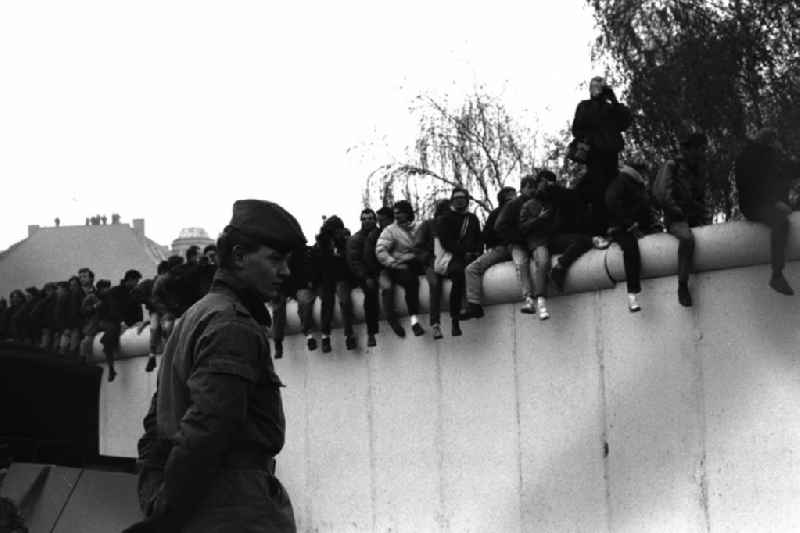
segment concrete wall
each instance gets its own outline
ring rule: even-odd
[[[549,322],[520,314],[518,301],[489,307],[485,319],[464,323],[464,337],[435,341],[429,336],[397,339],[384,327],[376,348],[346,352],[338,341],[333,353],[307,352],[301,335],[286,338],[286,357],[275,364],[283,382],[288,425],[286,447],[278,459],[278,475],[292,496],[300,531],[800,531],[800,463],[795,456],[800,444],[800,365],[800,297],[785,297],[766,288],[770,268],[756,263],[765,260],[764,234],[749,226],[729,225],[699,230],[698,265],[705,271],[692,279],[696,306],[688,310],[677,305],[674,276],[645,280],[641,314],[627,313],[624,283],[552,299]],[[144,357],[119,362],[120,376],[101,390],[101,454],[134,456],[142,418],[155,385],[155,375],[144,373]],[[661,234],[643,243],[645,270],[651,275],[670,274],[671,239]],[[580,269],[598,261],[598,253],[576,266],[573,289],[586,282]],[[498,299],[506,283],[487,281],[487,299]],[[788,266],[786,276],[800,288],[800,261]],[[613,256],[603,258],[615,278]],[[794,257],[800,240],[794,232]]]

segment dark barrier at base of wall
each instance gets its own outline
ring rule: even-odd
[[[63,359],[35,347],[13,343],[0,343],[0,442],[13,460],[24,461],[50,462],[65,465],[79,466],[98,460],[98,402],[102,368]]]

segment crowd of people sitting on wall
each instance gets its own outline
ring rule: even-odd
[[[208,245],[201,254],[197,246],[190,247],[184,257],[173,256],[158,265],[156,277],[144,279],[140,272],[132,269],[127,271],[117,285],[106,279],[95,280],[95,274],[90,268],[84,267],[66,281],[47,282],[40,288],[35,286],[13,290],[8,299],[0,298],[0,339],[36,346],[62,356],[84,361],[90,360],[95,336],[102,333],[100,340],[108,367],[108,380],[113,381],[116,375],[114,362],[124,328],[136,328],[140,332],[150,324],[150,356],[146,371],[152,371],[156,364],[155,356],[162,351],[164,342],[177,318],[208,291],[216,268],[216,246]],[[146,318],[142,308],[147,308],[148,314]]]
[[[331,352],[331,326],[337,300],[341,310],[345,347],[350,351],[359,345],[354,333],[352,289],[362,290],[368,347],[375,347],[381,309],[390,329],[400,338],[406,335],[395,308],[395,286],[402,286],[412,334],[421,336],[427,332],[420,322],[419,283],[425,278],[430,294],[429,323],[433,339],[442,339],[442,289],[445,279],[451,282],[448,306],[452,336],[461,336],[461,321],[482,318],[482,277],[490,266],[509,260],[513,263],[523,305],[520,312],[550,319],[549,286],[563,292],[571,266],[591,248],[606,249],[614,242],[622,249],[627,289],[627,310],[640,312],[641,270],[639,239],[656,228],[656,212],[665,230],[679,241],[677,298],[681,306],[693,306],[689,285],[695,242],[691,228],[711,222],[705,155],[708,140],[698,129],[678,134],[679,151],[657,170],[635,161],[620,165],[623,132],[631,124],[631,114],[600,77],[590,83],[591,98],[579,103],[571,129],[575,137],[568,156],[585,167],[581,180],[569,188],[559,183],[555,174],[547,169],[522,177],[518,190],[507,185],[498,192],[498,206],[483,223],[469,210],[470,194],[456,186],[448,198],[437,200],[433,218],[417,222],[412,204],[404,199],[374,211],[366,207],[360,214],[360,229],[352,235],[339,216],[326,217],[313,245],[294,251],[289,258],[289,277],[284,281],[280,298],[270,303],[276,359],[283,356],[287,299],[294,299],[308,350],[317,350],[312,311],[316,297],[321,301],[320,331],[322,352]],[[13,292],[0,320],[0,336],[37,344],[64,354],[87,357],[94,335],[103,331],[102,343],[109,369],[109,380],[114,380],[114,354],[119,345],[121,324],[143,328],[142,305],[149,311],[150,353],[147,370],[151,372],[176,319],[209,290],[216,267],[215,246],[208,246],[201,255],[195,246],[183,258],[174,256],[159,265],[155,278],[144,280],[139,272],[129,270],[116,288],[104,279],[95,284],[91,269],[82,269],[71,280]],[[745,218],[767,225],[771,231],[771,289],[790,296],[794,291],[783,275],[791,209],[789,195],[793,181],[800,177],[800,165],[783,155],[774,129],[761,130],[736,159],[735,172],[740,208]]]

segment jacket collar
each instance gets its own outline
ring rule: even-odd
[[[247,288],[243,282],[233,274],[219,267],[214,276],[210,292],[226,292],[234,296],[245,308],[260,325],[271,326],[271,318],[263,301],[257,293]]]

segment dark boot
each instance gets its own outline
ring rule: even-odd
[[[420,336],[424,334],[425,332],[424,328],[418,323],[416,323],[412,325],[412,330],[415,336]]]
[[[452,318],[451,329],[451,333],[454,337],[462,335],[462,331],[460,327],[460,323],[459,320],[454,318],[453,320]]]
[[[688,282],[679,282],[678,295],[678,299],[680,304],[685,307],[691,307],[693,304],[692,297],[688,287]]]
[[[388,322],[390,327],[397,336],[401,338],[404,338],[406,334],[404,328],[402,327],[397,319],[393,319]]]
[[[155,356],[150,356],[147,363],[146,368],[146,372],[152,372],[156,367],[156,360]]]
[[[770,280],[769,285],[772,289],[779,293],[790,296],[794,295],[794,291],[785,278],[782,273],[773,273],[773,274]]]
[[[313,351],[317,349],[317,342],[315,338],[313,337],[308,337],[307,340],[307,348],[309,351]]]
[[[376,342],[375,334],[371,333],[369,333],[367,339],[367,346],[370,347],[375,347],[377,343]]]
[[[564,292],[565,281],[567,273],[566,269],[558,262],[550,271],[550,278],[556,288],[560,292]]]
[[[330,337],[323,337],[322,340],[322,352],[325,353],[330,353],[332,349]]]
[[[481,305],[472,302],[468,302],[466,311],[460,315],[459,320],[468,320],[474,318],[478,319],[483,317],[485,313]]]
[[[351,350],[355,349],[357,344],[355,336],[351,335],[347,335],[349,336],[346,336],[346,348],[347,350]]]
[[[274,358],[277,359],[281,359],[283,356],[283,346],[282,341],[276,340],[274,341],[275,349],[275,354]]]

